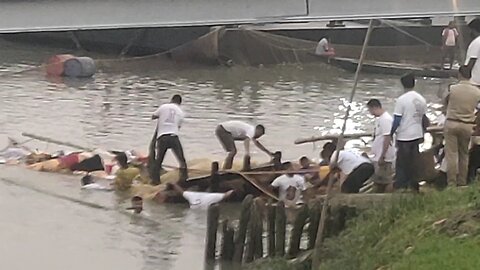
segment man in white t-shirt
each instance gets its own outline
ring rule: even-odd
[[[290,206],[290,207],[294,206],[303,202],[302,199],[303,192],[306,190],[306,185],[304,177],[298,174],[288,173],[278,177],[270,184],[271,188],[278,190],[279,199],[284,202],[286,206]],[[292,164],[289,164],[287,167],[288,170],[293,170]]]
[[[316,47],[315,52],[316,55],[325,56],[334,56],[334,51],[329,42],[329,38],[330,37],[326,36],[319,41]]]
[[[358,193],[365,182],[374,175],[375,169],[373,165],[369,159],[352,151],[346,150],[335,151],[336,145],[331,143],[331,147],[324,147],[322,153],[328,161],[331,171],[340,171],[340,178],[339,178],[341,190],[344,193]]]
[[[246,155],[250,155],[250,140],[261,150],[271,156],[273,156],[273,153],[266,149],[257,139],[265,134],[265,129],[263,125],[254,126],[241,121],[228,121],[222,123],[218,125],[215,132],[217,137],[225,150],[228,154],[223,166],[223,169],[231,169],[232,167],[234,158],[237,152],[235,141],[243,141],[245,149]]]
[[[478,59],[480,56],[480,19],[476,18],[471,21],[468,26],[469,26],[473,40],[470,44],[467,51],[465,64],[471,73],[471,77],[470,82],[476,86],[480,87],[480,62]]]
[[[160,183],[160,171],[167,150],[171,148],[178,161],[180,166],[180,176],[181,180],[186,180],[188,176],[187,173],[187,167],[182,146],[178,136],[179,130],[184,118],[184,113],[180,107],[182,100],[181,95],[174,95],[169,103],[161,105],[152,115],[152,119],[157,119],[157,127],[156,134],[157,132],[156,151],[156,165],[157,166],[152,174],[152,183],[156,185]]]
[[[234,191],[230,190],[224,193],[202,192],[188,190],[186,191],[177,184],[173,182],[172,184],[168,184],[167,188],[173,188],[177,192],[181,194],[187,200],[189,204],[191,209],[207,209],[210,205],[218,203],[227,199],[233,195]]]
[[[375,167],[375,174],[373,178],[375,185],[376,192],[385,192],[388,187],[392,182],[393,176],[393,164],[396,154],[394,146],[390,144],[390,140],[384,138],[389,136],[392,126],[393,118],[389,113],[382,108],[382,105],[378,99],[370,99],[367,104],[368,111],[375,117],[375,129],[374,140],[371,149],[371,153],[373,156],[372,160]]]
[[[453,69],[452,68],[455,58],[455,52],[457,43],[457,39],[459,35],[458,31],[455,27],[455,23],[452,21],[450,21],[448,27],[443,30],[442,33],[442,47],[443,53],[442,64],[442,68],[446,60],[448,57],[450,66],[449,69]]]
[[[425,98],[414,90],[415,84],[415,79],[414,75],[410,73],[405,75],[401,78],[401,82],[404,89],[405,93],[397,99],[394,112],[394,119],[391,131],[388,139],[390,143],[394,134],[396,134],[396,142],[397,150],[395,170],[396,169],[394,189],[404,189],[411,187],[414,191],[418,192],[419,188],[417,170],[417,166],[420,162],[419,144],[423,142],[424,135],[424,131],[429,124],[428,118],[426,116],[427,106]]]

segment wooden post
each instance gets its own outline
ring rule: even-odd
[[[207,232],[206,239],[205,254],[205,258],[206,262],[213,262],[215,259],[216,244],[219,214],[219,208],[218,204],[213,204],[208,208],[207,219]]]
[[[251,159],[249,155],[245,155],[243,161],[243,167],[242,171],[250,171],[251,169]]]
[[[212,162],[211,166],[211,170],[210,187],[210,191],[213,192],[218,192],[219,190],[219,180],[220,180],[218,172],[219,170],[219,163],[217,162]]]
[[[234,249],[233,262],[236,263],[241,264],[243,257],[245,241],[247,231],[247,227],[249,222],[251,206],[252,206],[253,196],[248,194],[242,202],[242,207],[240,215],[239,226],[238,230],[235,236],[234,243]]]
[[[255,241],[254,242],[254,259],[258,259],[263,258],[263,222],[261,210],[263,207],[264,202],[262,199],[258,198],[254,201],[255,210],[253,222],[255,227],[254,236]]]
[[[228,262],[232,261],[233,257],[234,245],[234,230],[229,224],[228,220],[224,220],[223,222],[222,220],[222,237],[221,256],[221,260],[224,261]]]
[[[250,213],[250,221],[248,225],[247,241],[245,251],[245,263],[249,263],[253,261],[254,259],[254,254],[256,242],[256,236],[255,238],[256,230],[256,225],[257,211],[257,207],[255,201],[252,205]]]
[[[282,160],[282,152],[280,151],[278,151],[274,153],[272,162],[273,162],[275,170],[281,170]]]
[[[317,232],[320,220],[321,208],[321,204],[319,200],[316,200],[311,209],[310,210],[310,224],[308,230],[308,248],[309,250],[314,248],[317,235]]]
[[[309,211],[307,205],[302,205],[298,211],[297,215],[294,222],[291,234],[288,256],[292,258],[298,255],[298,254],[300,250],[300,244],[304,226],[308,217]]]
[[[269,257],[274,257],[275,255],[275,216],[276,212],[275,211],[275,207],[272,203],[267,206],[267,229],[268,233],[267,235],[268,239],[267,248],[268,246],[268,251],[267,253]]]
[[[279,201],[277,204],[276,209],[275,220],[276,234],[275,245],[276,243],[275,250],[275,255],[278,257],[283,257],[285,254],[285,247],[286,225],[286,219],[285,206],[283,202]]]

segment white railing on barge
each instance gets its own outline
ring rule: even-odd
[[[30,32],[37,31],[59,31],[89,29],[107,29],[153,27],[193,26],[198,25],[219,25],[257,23],[268,23],[298,21],[309,21],[331,19],[360,19],[422,16],[455,15],[471,15],[480,14],[480,0],[332,0],[154,0],[2,0],[0,4],[0,33]]]

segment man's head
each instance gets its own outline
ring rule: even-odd
[[[414,89],[413,88],[415,87],[415,77],[413,73],[407,73],[401,77],[401,81],[402,85],[403,86],[405,91],[409,91]]]
[[[257,125],[255,128],[255,132],[254,137],[255,139],[259,138],[265,134],[265,127],[262,125]]]
[[[179,105],[182,103],[182,97],[179,95],[178,94],[174,95],[171,99],[171,103],[173,103]]]
[[[115,158],[118,164],[121,168],[127,168],[128,166],[128,159],[125,153],[123,152],[121,152],[116,155],[116,158]]]
[[[294,168],[292,163],[290,162],[286,162],[284,165],[284,169],[288,171],[293,171]],[[287,176],[292,177],[294,176],[294,173],[286,173]]]
[[[131,207],[128,209],[134,210],[134,213],[138,214],[142,212],[143,210],[143,201],[142,197],[138,196],[133,196],[131,200]]]
[[[300,158],[299,162],[302,169],[309,168],[311,163],[309,159],[307,158],[309,157],[304,156]]]
[[[327,142],[323,147],[323,149],[320,154],[321,158],[325,161],[330,162],[331,157],[336,149],[336,144],[335,144],[331,142]]]
[[[471,31],[472,38],[476,38],[476,37],[480,36],[480,18],[474,18],[468,25],[468,26]]]
[[[370,114],[376,117],[377,117],[381,116],[384,112],[381,102],[377,99],[370,99],[367,103],[367,107]]]
[[[90,184],[94,183],[93,182],[93,180],[91,176],[91,175],[88,174],[84,176],[81,179],[81,185],[84,186]]]
[[[461,66],[459,69],[458,75],[458,79],[461,80],[470,80],[471,76],[471,70],[465,66]]]
[[[450,21],[448,25],[448,28],[453,29],[455,26],[455,22],[454,21]]]

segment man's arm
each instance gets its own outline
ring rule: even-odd
[[[177,183],[168,183],[167,186],[167,188],[171,188],[181,195],[184,195],[182,194],[186,191],[184,189],[180,187]]]
[[[252,139],[254,143],[256,146],[257,147],[264,152],[271,156],[273,156],[273,153],[271,152],[262,145],[258,140],[254,139]]]
[[[394,137],[393,136],[398,128],[401,122],[402,116],[400,115],[394,115],[394,119],[392,124],[392,128],[390,132],[390,137]]]
[[[158,109],[152,114],[151,119],[153,120],[158,119],[160,115],[160,109]]]
[[[477,58],[478,57],[470,57],[468,64],[466,65],[468,72],[470,72],[471,73],[475,64],[476,64]]]

